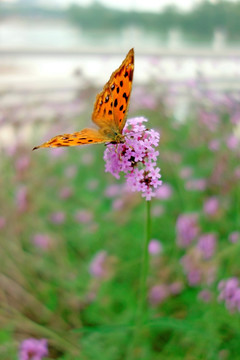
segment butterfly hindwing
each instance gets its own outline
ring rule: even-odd
[[[106,84],[101,92],[97,95],[92,115],[92,120],[100,129],[89,129],[87,128],[71,134],[65,134],[56,136],[39,146],[33,148],[33,150],[40,148],[77,146],[82,145],[98,143],[117,142],[121,141],[120,135],[126,122],[128,108],[132,85],[134,66],[134,50],[131,49],[118,69],[112,73],[110,79]]]

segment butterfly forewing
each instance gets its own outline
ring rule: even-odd
[[[119,68],[111,75],[110,79],[104,88],[102,92],[97,95],[92,116],[92,119],[100,128],[105,127],[103,128],[109,127],[114,129],[121,133],[126,121],[127,112],[128,108],[132,85],[134,66],[134,51],[132,48],[128,53],[126,57]]]

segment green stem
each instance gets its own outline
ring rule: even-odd
[[[126,358],[133,360],[134,356],[133,352],[138,340],[139,334],[143,326],[143,324],[146,320],[147,314],[147,280],[149,264],[149,253],[148,249],[151,233],[151,202],[146,200],[146,220],[145,239],[142,252],[141,264],[140,277],[139,291],[135,317],[135,324],[132,337],[131,338],[131,342],[129,345]]]
[[[146,222],[145,239],[142,254],[141,269],[140,278],[139,297],[139,301],[137,305],[136,321],[137,325],[139,325],[144,322],[143,321],[143,316],[144,318],[146,314],[147,296],[147,279],[149,264],[149,253],[148,249],[151,233],[151,203],[150,201],[146,201]]]

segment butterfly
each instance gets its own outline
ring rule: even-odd
[[[89,144],[106,143],[119,143],[124,142],[124,136],[122,132],[126,122],[127,115],[132,86],[134,67],[134,49],[131,49],[126,56],[119,68],[113,72],[109,80],[105,85],[102,91],[97,95],[92,115],[92,121],[97,125],[98,129],[90,128],[86,128],[80,131],[69,134],[57,135],[41,145],[34,147],[33,150],[40,148],[70,146],[77,146]]]

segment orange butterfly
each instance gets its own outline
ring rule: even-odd
[[[112,73],[110,79],[106,84],[101,92],[97,95],[92,115],[92,120],[100,129],[96,129],[86,128],[78,132],[71,134],[65,134],[56,136],[39,146],[33,148],[33,150],[40,148],[50,147],[75,146],[97,143],[119,143],[123,141],[124,137],[122,131],[125,125],[132,85],[134,66],[134,49],[131,49],[118,69]]]

